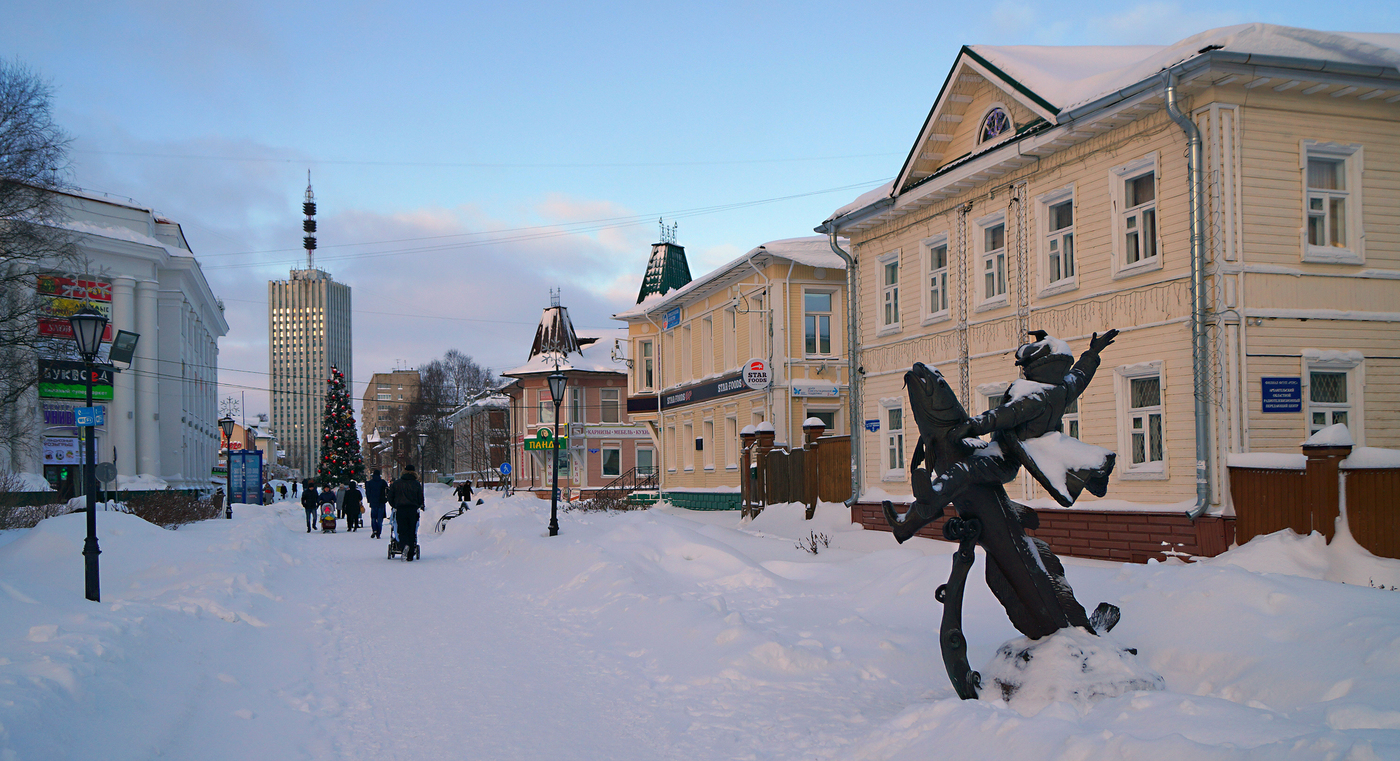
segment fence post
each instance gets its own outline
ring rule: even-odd
[[[1304,494],[1311,521],[1311,529],[1320,531],[1330,543],[1335,532],[1336,520],[1340,513],[1340,464],[1352,451],[1352,445],[1305,445],[1301,448],[1307,459],[1305,469]]]
[[[768,455],[774,444],[775,432],[771,425],[765,423],[756,433],[757,439],[757,468],[758,478],[754,503],[751,509],[751,515],[755,516],[766,506],[769,495],[769,486],[767,474],[767,467]]]
[[[741,518],[746,518],[750,516],[754,490],[752,465],[753,459],[753,446],[757,435],[752,425],[747,425],[740,431],[741,453],[741,468],[740,477],[741,499]]]
[[[804,473],[806,504],[805,518],[810,521],[814,516],[819,494],[818,453],[819,445],[819,439],[825,430],[825,425],[818,418],[810,418],[803,423],[803,432],[805,439]]]

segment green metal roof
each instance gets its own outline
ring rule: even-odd
[[[651,295],[664,295],[691,282],[692,278],[683,246],[672,243],[664,242],[654,244],[637,300],[639,304]]]

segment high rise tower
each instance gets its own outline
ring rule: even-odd
[[[345,376],[347,385],[352,387],[351,287],[335,282],[329,273],[314,267],[314,253],[316,246],[316,205],[308,171],[308,182],[303,205],[303,241],[307,259],[307,269],[291,270],[288,280],[268,281],[269,364],[271,383],[271,425],[287,453],[287,465],[299,469],[305,477],[313,476],[320,454],[322,414],[330,367],[338,367]]]

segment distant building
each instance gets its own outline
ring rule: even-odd
[[[545,309],[527,363],[501,374],[517,380],[502,391],[512,398],[511,430],[513,475],[516,488],[534,491],[542,498],[549,498],[553,450],[545,448],[546,438],[541,436],[542,428],[568,437],[567,449],[560,452],[559,486],[576,494],[588,495],[634,468],[649,472],[655,465],[655,452],[650,436],[644,427],[632,423],[626,411],[627,362],[625,330],[575,332],[567,312],[558,302]],[[557,421],[547,378],[554,371],[556,367],[569,379]]]
[[[455,481],[497,482],[501,479],[500,466],[510,460],[510,397],[504,394],[492,394],[465,404],[446,418],[452,427],[454,446]]]
[[[376,456],[374,449],[387,442],[406,422],[412,406],[418,402],[420,395],[420,375],[417,370],[409,369],[373,374],[363,393],[360,420],[362,434],[361,447],[367,468],[379,467],[387,470],[395,467],[388,449]]]
[[[314,473],[319,462],[323,408],[331,368],[336,367],[344,374],[347,387],[353,388],[352,349],[351,287],[334,281],[328,272],[314,268],[315,230],[315,202],[309,183],[304,208],[306,214],[304,242],[308,257],[308,269],[291,271],[288,280],[268,281],[269,362],[271,389],[271,426],[278,435],[287,454],[287,464],[306,473]]]
[[[41,338],[49,338],[39,356],[40,384],[0,416],[0,425],[9,431],[29,431],[8,448],[0,442],[0,467],[6,470],[42,472],[54,487],[72,492],[78,485],[79,429],[74,427],[74,407],[86,405],[82,369],[66,318],[86,301],[111,319],[98,364],[94,403],[106,407],[105,424],[96,428],[97,461],[115,462],[120,476],[153,475],[176,487],[208,486],[221,444],[216,400],[218,339],[229,331],[221,302],[214,296],[177,222],[135,201],[76,191],[60,194],[80,257],[91,274],[71,273],[57,263],[36,278],[36,290],[48,303],[35,328]],[[111,339],[120,329],[141,334],[132,363],[127,371],[115,372],[105,362]]]

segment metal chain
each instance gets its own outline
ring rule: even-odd
[[[967,203],[959,208],[957,219],[957,267],[958,297],[957,331],[959,347],[958,359],[960,400],[966,409],[970,403],[970,373],[967,301],[968,297],[967,248],[967,216],[971,209],[971,203]]]
[[[1016,243],[1017,273],[1017,312],[1020,335],[1016,342],[1018,345],[1028,340],[1030,306],[1029,301],[1028,272],[1028,247],[1029,231],[1027,225],[1026,195],[1027,185],[1023,180],[1013,187],[1010,203],[1015,204],[1017,235]]]

